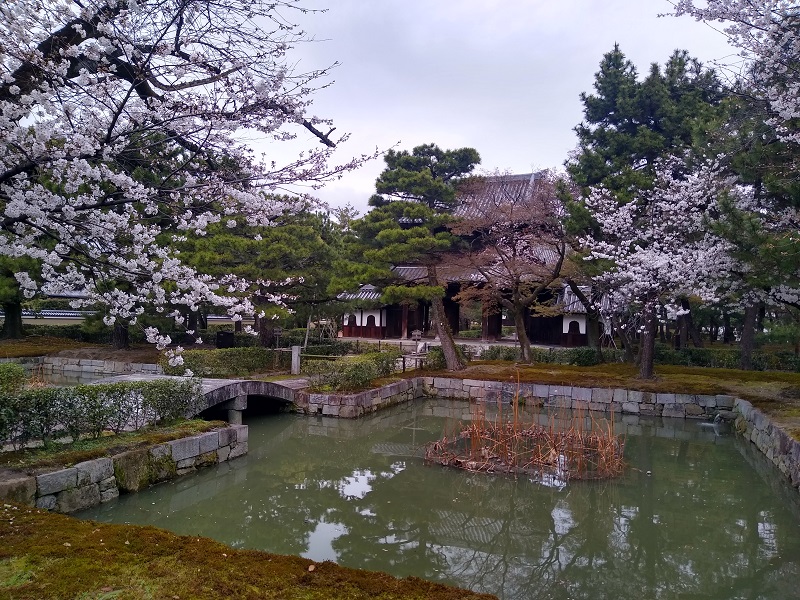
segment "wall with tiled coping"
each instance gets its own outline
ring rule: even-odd
[[[248,453],[248,427],[243,425],[231,425],[225,428],[144,448],[136,449],[109,457],[86,461],[66,469],[34,475],[8,475],[0,478],[0,500],[10,500],[57,512],[68,513],[88,508],[115,498],[122,492],[135,492],[146,486],[175,478],[199,468],[227,461]]]
[[[623,414],[662,417],[710,419],[719,416],[726,420],[734,420],[738,432],[753,443],[782,473],[796,490],[800,489],[800,442],[770,421],[766,415],[746,401],[727,395],[684,394],[647,392],[617,388],[599,388],[523,383],[511,383],[439,377],[419,377],[390,384],[381,388],[355,394],[315,394],[303,392],[296,393],[295,407],[299,412],[346,418],[355,418],[392,405],[431,396],[492,402],[501,401],[509,402],[517,395],[528,405],[534,404],[546,407],[618,412]]]

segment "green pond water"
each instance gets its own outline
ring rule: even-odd
[[[155,525],[183,534],[207,536],[233,546],[334,561],[346,566],[383,571],[399,576],[412,575],[497,595],[502,599],[783,599],[800,598],[800,505],[797,495],[751,447],[729,433],[690,421],[617,417],[616,431],[626,435],[625,454],[629,467],[623,478],[601,482],[542,483],[424,465],[419,452],[422,445],[453,431],[458,422],[472,417],[468,403],[438,400],[396,407],[356,421],[282,414],[250,417],[248,456],[116,500],[78,515],[92,520]],[[523,418],[547,422],[553,416],[528,414]]]

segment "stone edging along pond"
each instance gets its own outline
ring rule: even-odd
[[[718,416],[726,420],[734,420],[736,431],[755,445],[780,471],[790,481],[793,488],[800,491],[800,442],[771,421],[768,416],[747,401],[727,395],[702,395],[647,392],[617,388],[591,388],[528,383],[513,383],[440,377],[419,377],[400,381],[375,389],[353,394],[320,394],[301,392],[295,393],[295,408],[298,412],[345,418],[356,418],[385,407],[431,396],[492,402],[501,401],[510,402],[516,395],[527,404],[554,408],[577,409],[661,417],[710,419]]]
[[[300,413],[345,418],[356,418],[393,405],[433,396],[486,402],[511,401],[517,394],[525,403],[551,408],[576,409],[679,418],[712,418],[719,415],[728,420],[734,420],[737,432],[753,443],[782,473],[797,491],[800,484],[800,443],[748,402],[728,395],[700,395],[644,392],[632,390],[489,381],[435,377],[416,377],[355,394],[318,394],[299,391],[295,394],[295,410]],[[122,492],[134,492],[148,485],[175,478],[201,467],[208,466],[244,455],[248,451],[247,426],[231,425],[226,428],[86,462],[56,472],[0,478],[0,499],[7,499],[59,512],[74,512],[115,498]]]
[[[88,508],[117,497],[122,492],[133,492],[152,484],[172,479],[202,467],[209,466],[244,455],[248,450],[248,427],[243,425],[231,425],[224,428],[189,437],[124,452],[113,456],[86,461],[65,469],[34,475],[23,474],[0,477],[0,498],[63,513],[69,513]]]

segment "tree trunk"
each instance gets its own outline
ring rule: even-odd
[[[241,333],[243,330],[242,320],[236,320],[238,321],[234,321],[234,332],[237,333]]]
[[[654,357],[656,330],[655,307],[653,302],[647,302],[643,309],[643,330],[641,335],[639,359],[639,379],[652,379],[654,375]]]
[[[310,331],[311,327],[312,319],[312,315],[310,312],[307,320],[306,329],[303,345],[303,349],[307,348]]]
[[[443,299],[438,296],[431,301],[431,317],[434,331],[439,338],[445,361],[447,370],[454,371],[464,370],[465,366],[458,354],[445,313]],[[438,277],[434,266],[428,266],[428,281],[430,286],[439,287]]]
[[[755,338],[756,322],[759,308],[758,304],[750,304],[745,309],[740,342],[740,361],[739,368],[743,370],[752,370],[752,355],[755,343]]]
[[[724,327],[723,336],[723,344],[730,344],[734,339],[731,324],[730,314],[724,311],[723,316],[723,329]]]
[[[130,349],[129,333],[128,326],[117,321],[116,321],[113,328],[111,338],[111,343],[114,349]]]
[[[4,339],[19,339],[23,337],[22,309],[22,305],[19,300],[14,302],[5,302],[2,304],[5,315],[2,331],[0,331],[0,337]]]
[[[692,317],[691,306],[688,298],[680,298],[681,306],[683,310],[687,311],[684,316],[684,321],[686,329],[686,332],[691,339],[694,347],[699,348],[703,347],[702,339],[700,333],[697,328]],[[683,340],[684,348],[687,344],[687,341],[686,339]]]
[[[198,313],[195,311],[191,311],[188,313],[187,324],[187,330],[191,331],[196,332],[198,328]]]
[[[520,308],[518,309],[514,309],[514,318],[518,341],[521,352],[521,359],[523,363],[531,363],[531,348],[530,343],[525,326],[524,312],[525,308]]]
[[[612,317],[612,323],[613,327],[620,339],[623,349],[625,362],[634,362],[633,345],[629,331],[621,326],[617,317]]]

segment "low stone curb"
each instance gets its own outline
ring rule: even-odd
[[[149,485],[175,478],[203,467],[227,461],[246,454],[248,450],[248,428],[244,425],[231,425],[226,428],[172,441],[149,447],[136,449],[112,456],[87,461],[66,469],[35,475],[13,475],[0,479],[0,500],[9,500],[56,512],[69,513],[85,509],[118,497],[121,492],[135,492]]]

